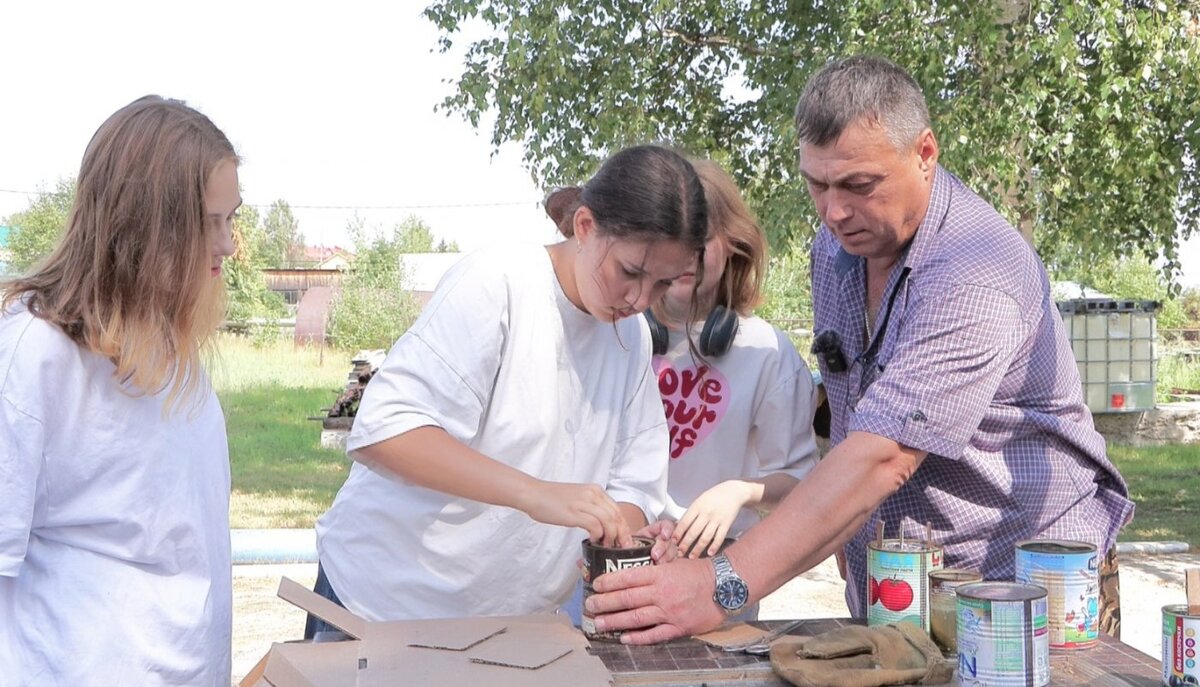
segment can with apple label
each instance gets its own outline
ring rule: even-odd
[[[1098,642],[1099,620],[1099,558],[1097,546],[1075,540],[1023,540],[1016,544],[1015,581],[1044,587],[1048,593],[1049,646],[1054,649],[1081,649],[1095,646]]]
[[[942,569],[943,553],[941,546],[925,542],[900,539],[879,539],[868,544],[867,621],[869,626],[901,622],[909,622],[929,633],[930,627],[929,572]]]

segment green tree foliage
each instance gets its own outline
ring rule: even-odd
[[[1079,251],[1087,255],[1162,255],[1169,277],[1178,274],[1177,245],[1200,225],[1200,125],[1195,104],[1200,101],[1200,0],[1092,0],[1084,4],[1051,0],[859,0],[855,2],[708,0],[686,3],[647,0],[434,0],[424,13],[442,32],[441,50],[457,49],[455,41],[467,41],[463,70],[442,108],[465,116],[474,125],[491,118],[493,144],[521,140],[536,179],[551,185],[585,178],[605,152],[632,142],[668,140],[699,154],[727,153],[732,169],[778,246],[778,238],[811,233],[815,216],[794,171],[796,143],[791,119],[796,100],[809,75],[831,58],[856,53],[884,54],[913,73],[928,95],[945,165],[994,202],[1027,234],[1038,234],[1042,252]],[[477,36],[480,23],[492,32],[473,42],[464,35]]]
[[[410,217],[386,235],[382,232],[368,232],[361,218],[353,219],[347,228],[355,246],[356,257],[333,300],[330,317],[329,335],[335,346],[348,350],[388,348],[409,327],[419,313],[420,306],[407,285],[400,255],[409,252],[429,252],[434,240],[429,228],[417,218]]]
[[[789,331],[800,329],[810,329],[812,325],[811,283],[809,277],[809,253],[805,245],[795,241],[786,251],[777,251],[771,256],[767,277],[764,284],[764,299],[756,310],[756,314],[779,328]]]
[[[250,206],[241,206],[234,222],[235,253],[225,260],[222,271],[225,277],[229,298],[227,319],[251,330],[256,329],[249,323],[253,320],[282,317],[287,311],[281,296],[267,289],[262,270],[269,267],[266,248],[267,238],[256,209]]]
[[[299,223],[286,200],[279,199],[272,204],[262,222],[262,229],[264,236],[262,252],[266,267],[273,268],[294,268],[302,266],[304,259],[304,238],[299,229]]]
[[[421,219],[414,215],[410,215],[397,226],[394,231],[395,247],[398,254],[409,253],[460,252],[456,242],[436,241],[431,228]]]
[[[5,222],[11,229],[8,244],[11,254],[10,267],[13,272],[24,272],[50,253],[66,227],[74,197],[75,189],[75,179],[59,180],[54,190],[40,194],[33,199],[27,209],[11,215]]]

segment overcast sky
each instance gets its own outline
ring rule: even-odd
[[[231,138],[244,160],[240,172],[246,202],[265,208],[278,198],[290,202],[310,245],[349,245],[344,229],[356,211],[370,225],[389,228],[412,213],[427,221],[438,238],[455,241],[468,250],[503,241],[553,242],[557,235],[539,206],[544,191],[533,184],[514,143],[493,157],[487,131],[478,132],[458,116],[432,110],[452,89],[444,80],[460,73],[458,57],[435,53],[437,33],[420,14],[425,0],[345,1],[211,0],[192,2],[133,0],[0,0],[0,55],[5,65],[0,85],[0,218],[29,206],[30,192],[54,187],[56,180],[74,175],[87,142],[101,122],[116,109],[149,92],[185,100],[208,115]],[[1184,247],[1185,284],[1200,284],[1200,238]]]
[[[433,52],[437,37],[431,23],[420,16],[423,0],[322,2],[228,1],[187,2],[7,0],[0,2],[0,52],[5,63],[0,110],[0,218],[29,206],[29,192],[53,187],[58,179],[76,174],[83,149],[99,124],[117,108],[147,93],[183,99],[209,116],[230,138],[244,160],[240,172],[245,202],[266,207],[280,197],[291,204],[309,244],[348,244],[344,229],[355,210],[371,224],[389,228],[412,213],[424,218],[437,236],[469,249],[504,240],[554,241],[556,233],[539,205],[543,194],[520,163],[520,149],[511,145],[492,158],[486,130],[481,136],[458,116],[432,112],[452,88],[442,80],[458,74],[458,59]]]

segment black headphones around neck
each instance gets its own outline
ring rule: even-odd
[[[697,343],[697,347],[701,355],[708,357],[720,357],[729,351],[738,332],[739,318],[735,312],[722,305],[716,305],[706,318]],[[649,325],[652,337],[653,351],[654,355],[665,355],[669,346],[669,329],[656,319],[649,308],[643,314]]]

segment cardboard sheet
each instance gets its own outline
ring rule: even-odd
[[[724,624],[716,630],[699,635],[695,635],[695,638],[709,645],[724,649],[757,643],[769,633],[770,631],[754,627],[744,622]]]
[[[261,672],[253,671],[241,687],[391,687],[397,684],[445,687],[559,687],[566,685],[585,687],[609,687],[613,678],[600,659],[588,653],[588,640],[561,615],[543,615],[384,622],[367,621],[285,578],[280,585],[279,596],[332,624],[357,639],[324,643],[299,642],[273,645],[261,665]]]
[[[430,623],[415,630],[410,636],[407,646],[456,651],[463,651],[504,632],[507,626],[506,622],[491,618],[481,618],[469,627],[463,627],[462,623]]]
[[[573,639],[574,629],[566,626],[547,625],[539,635],[539,640],[535,645],[531,645],[528,639],[510,634],[498,635],[468,652],[469,660],[473,662],[518,668],[530,670],[540,668],[568,655],[577,648],[577,642]]]
[[[1189,614],[1196,615],[1200,614],[1200,568],[1190,568],[1185,571],[1185,589],[1189,610]]]

